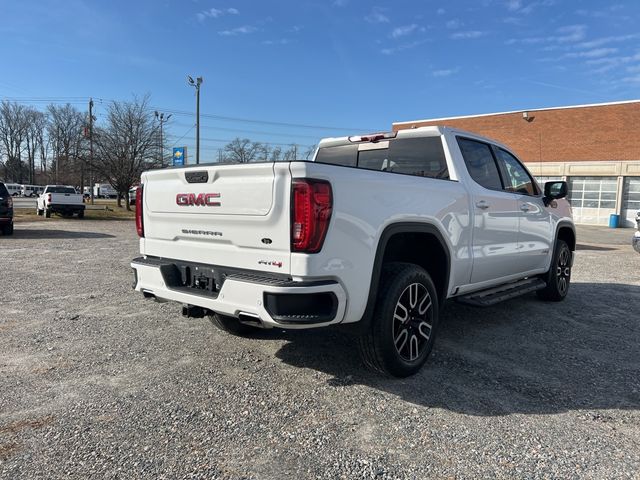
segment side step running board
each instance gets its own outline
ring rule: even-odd
[[[546,283],[539,278],[529,278],[515,282],[506,284],[461,296],[455,299],[460,302],[471,305],[484,307],[493,305],[506,300],[541,289],[545,287]]]

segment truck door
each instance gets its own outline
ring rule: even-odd
[[[497,165],[492,148],[489,144],[480,141],[462,137],[457,139],[470,180],[468,184],[471,197],[471,215],[473,222],[472,254],[473,258],[471,278],[470,283],[474,284],[497,279],[518,273],[516,262],[518,254],[517,245],[519,214],[515,195],[504,190],[504,183]]]
[[[520,272],[528,272],[536,270],[546,270],[549,258],[549,253],[552,247],[553,235],[551,220],[551,216],[543,202],[542,195],[529,173],[516,157],[502,148],[495,147],[494,151],[506,185],[505,189],[513,195],[517,202],[519,218],[518,250],[519,254],[517,261]]]

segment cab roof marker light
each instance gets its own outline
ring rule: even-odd
[[[353,143],[362,142],[370,142],[374,143],[380,140],[394,138],[397,136],[397,132],[380,132],[378,133],[374,133],[365,135],[357,136],[352,136],[348,137],[348,140]]]

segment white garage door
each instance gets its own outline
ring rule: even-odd
[[[573,214],[575,223],[597,225],[608,225],[610,215],[615,213],[617,185],[617,177],[571,177],[569,183],[569,197],[573,210]]]
[[[623,205],[622,216],[625,221],[624,227],[635,227],[636,225],[635,219],[637,211],[640,211],[640,178],[636,177],[626,177],[624,182],[623,199]]]

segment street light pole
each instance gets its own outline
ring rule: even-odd
[[[187,78],[190,85],[196,87],[196,164],[200,164],[200,86],[203,81],[203,77],[197,77],[195,82],[191,76],[188,76]]]
[[[90,99],[89,104],[89,133],[90,151],[89,174],[89,183],[91,203],[93,206],[94,202],[94,197],[93,176],[93,108],[94,104],[92,99]]]
[[[165,118],[164,113],[160,113],[157,111],[155,111],[155,118],[159,120],[160,126],[160,164],[161,168],[164,168],[164,155],[163,132],[163,123],[167,122],[173,114],[169,114]]]

